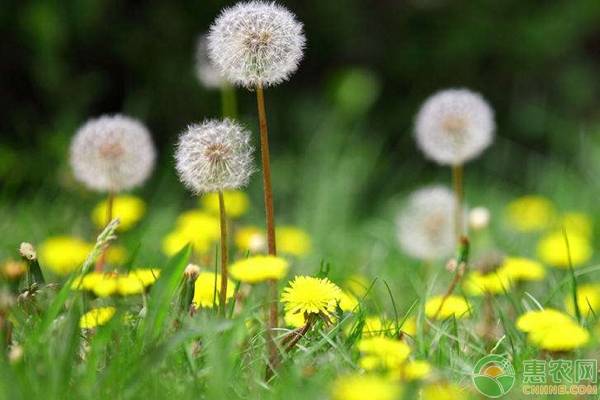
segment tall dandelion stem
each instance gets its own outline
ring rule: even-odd
[[[218,194],[219,202],[220,224],[221,239],[220,243],[221,259],[221,275],[220,296],[219,301],[221,308],[222,315],[226,316],[226,300],[228,276],[228,247],[227,242],[228,238],[227,231],[227,223],[225,203],[224,199],[223,192],[219,190]]]
[[[464,201],[464,189],[463,184],[464,170],[462,164],[452,165],[452,174],[453,186],[455,198],[455,233],[457,241],[461,241],[460,240],[464,233],[463,203]]]
[[[114,192],[110,191],[108,195],[106,203],[106,226],[111,222],[113,218],[114,198],[115,197]],[[98,260],[95,266],[95,271],[99,272],[103,271],[107,256],[108,246],[106,246]]]

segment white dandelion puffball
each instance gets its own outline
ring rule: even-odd
[[[484,98],[480,95],[466,89],[449,89],[437,93],[428,98],[422,106],[416,118],[415,129],[417,145],[428,158],[442,165],[460,165],[478,156],[493,142],[495,125],[493,111]]]
[[[196,194],[236,189],[246,186],[253,171],[253,148],[250,142],[250,132],[230,119],[223,120],[207,120],[199,124],[190,125],[180,137],[175,154],[176,166],[181,182]]]
[[[202,85],[208,89],[218,89],[222,87],[224,83],[224,79],[222,75],[212,63],[208,55],[208,44],[206,35],[200,35],[197,41],[195,56],[195,70],[197,79]]]
[[[422,188],[411,194],[405,207],[399,214],[396,220],[397,235],[401,248],[409,255],[415,258],[429,261],[438,259],[451,255],[455,247],[456,239],[454,229],[455,196],[447,187],[435,185]]]
[[[257,1],[252,1],[237,4],[222,11],[211,27],[208,36],[208,46],[210,58],[226,79],[237,85],[252,88],[259,85],[266,86],[274,85],[286,80],[296,70],[303,55],[303,51],[306,41],[301,23],[297,21],[294,15],[285,8],[277,4]]]
[[[140,185],[149,177],[154,166],[156,155],[155,148],[149,131],[140,121],[123,115],[103,116],[88,121],[77,131],[71,142],[70,155],[70,161],[75,177],[89,188],[97,191],[112,192],[118,192],[130,189]]]

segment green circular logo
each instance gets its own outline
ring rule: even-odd
[[[480,359],[475,366],[472,377],[474,385],[479,392],[484,395],[491,398],[498,398],[508,393],[514,385],[515,379],[515,373],[513,367],[506,357],[498,355],[489,355]]]

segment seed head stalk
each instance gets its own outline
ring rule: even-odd
[[[228,273],[228,247],[227,222],[226,211],[223,193],[224,192],[220,191],[218,192],[219,204],[220,224],[221,240],[220,246],[221,256],[221,274],[220,297],[219,301],[222,315],[226,316],[226,308]]]
[[[106,222],[105,226],[107,225],[112,221],[113,217],[114,193],[114,192],[110,191],[107,198],[106,217]],[[104,249],[97,262],[95,266],[95,271],[100,272],[104,271],[104,267],[106,260],[108,249],[108,244]]]
[[[259,84],[256,89],[259,122],[261,153],[261,157],[263,176],[264,198],[267,234],[268,254],[276,257],[276,246],[274,212],[271,177],[270,160],[268,137],[268,129],[265,106],[263,86]],[[269,363],[267,367],[267,379],[271,376],[278,363],[278,350],[274,338],[274,331],[278,324],[278,306],[277,285],[276,281],[268,281],[268,299],[267,304],[269,308],[268,316],[267,343],[269,358]]]

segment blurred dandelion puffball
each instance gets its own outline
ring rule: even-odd
[[[214,66],[208,56],[208,41],[207,36],[204,34],[199,36],[196,46],[195,59],[195,70],[198,81],[207,89],[218,89],[222,87],[225,81],[221,73]]]
[[[253,148],[250,143],[250,133],[240,125],[229,119],[223,120],[207,120],[199,124],[192,125],[180,136],[175,155],[177,172],[183,184],[196,194],[215,192],[237,189],[246,186],[253,171]]]
[[[237,4],[222,11],[211,27],[208,36],[209,57],[225,78],[234,84],[250,88],[258,86],[271,86],[286,80],[297,68],[302,57],[306,40],[303,31],[302,24],[296,20],[295,16],[285,8],[277,4],[257,1],[252,1]]]
[[[477,157],[493,142],[495,126],[493,110],[482,96],[466,89],[448,89],[437,93],[428,98],[422,106],[416,118],[415,131],[417,144],[426,157],[442,165],[459,165]]]
[[[446,257],[452,253],[456,242],[453,223],[454,219],[455,201],[454,194],[444,186],[430,186],[418,190],[410,195],[407,204],[397,217],[396,222],[397,234],[400,246],[407,254],[415,258],[429,261]]]
[[[142,184],[150,175],[154,165],[156,156],[155,148],[148,130],[140,121],[123,115],[103,116],[88,121],[77,131],[71,142],[70,155],[70,162],[76,179],[84,184],[90,189],[103,192],[119,192],[133,188]]]

